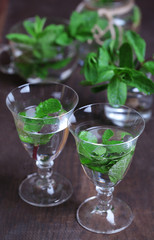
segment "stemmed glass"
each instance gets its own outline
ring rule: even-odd
[[[6,103],[13,116],[19,137],[24,147],[31,157],[35,160],[39,172],[30,175],[20,184],[19,191],[20,197],[26,202],[32,205],[43,207],[59,205],[67,200],[72,194],[72,185],[66,178],[53,171],[54,161],[61,152],[66,142],[69,133],[68,126],[68,119],[72,113],[78,102],[78,95],[73,89],[65,85],[57,83],[53,83],[49,84],[26,84],[16,88],[9,93],[6,99]],[[49,115],[45,118],[35,117],[36,107],[42,102],[51,98],[55,98],[60,101],[62,108],[60,111]]]
[[[74,137],[76,142],[76,146],[83,169],[88,178],[92,181],[96,188],[97,195],[86,199],[79,207],[77,211],[77,219],[80,225],[93,232],[99,233],[110,234],[118,232],[124,229],[130,225],[133,219],[133,213],[127,204],[121,200],[113,197],[114,187],[122,180],[129,168],[138,138],[144,129],[144,121],[138,112],[130,108],[124,106],[117,108],[112,108],[109,104],[97,103],[78,108],[72,115],[69,120],[70,122],[70,130]]]

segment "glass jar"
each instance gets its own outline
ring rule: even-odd
[[[150,119],[152,115],[152,111],[153,97],[152,95],[147,95],[143,93],[142,93],[136,88],[128,88],[127,97],[127,99],[125,105],[130,107],[134,109],[139,112],[146,122]]]
[[[135,0],[84,0],[77,6],[76,11],[81,12],[86,10],[97,11],[100,17],[104,18],[105,17],[115,25],[119,27],[123,27],[125,29],[131,29],[134,31],[138,31],[141,21],[141,12],[138,6],[136,5]]]
[[[12,74],[17,74],[23,78],[27,82],[31,83],[62,82],[69,78],[77,66],[78,62],[78,42],[75,40],[70,43],[66,45],[54,44],[49,44],[47,40],[45,43],[47,44],[42,44],[41,40],[38,38],[35,45],[22,43],[17,41],[10,40],[8,44],[0,45],[0,69],[3,73]],[[48,27],[51,25],[64,26],[65,31],[67,31],[68,21],[63,19],[55,19],[45,18],[46,20],[44,27]],[[23,22],[21,22],[14,25],[11,29],[9,33],[18,34],[23,34],[29,36],[27,31],[25,29]],[[1,60],[3,53],[7,53],[10,63],[4,65]],[[34,24],[35,18],[25,19]],[[45,38],[49,40],[49,35]],[[40,36],[44,36],[42,33]]]

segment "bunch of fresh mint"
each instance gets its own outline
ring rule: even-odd
[[[114,183],[115,184],[122,179],[132,158],[134,152],[135,146],[131,146],[128,148],[126,148],[125,144],[121,144],[119,143],[124,143],[124,138],[126,135],[132,135],[126,132],[121,132],[121,139],[119,140],[111,140],[114,135],[113,131],[110,129],[106,129],[103,135],[102,136],[102,144],[104,145],[97,145],[97,137],[93,134],[91,132],[85,131],[81,131],[78,136],[81,141],[79,142],[78,149],[79,154],[81,163],[87,167],[93,170],[109,176],[110,181]]]
[[[37,76],[43,79],[48,75],[48,70],[51,69],[57,70],[62,68],[66,66],[70,63],[71,59],[69,56],[64,58],[62,57],[65,51],[65,47],[71,44],[76,44],[75,41],[84,42],[94,39],[92,31],[95,25],[99,26],[101,29],[105,29],[107,27],[108,23],[107,19],[103,19],[99,17],[97,12],[93,11],[85,11],[81,13],[74,11],[71,15],[68,24],[54,24],[46,25],[47,19],[36,16],[33,21],[29,20],[23,21],[23,26],[25,30],[25,33],[11,33],[6,35],[7,39],[17,43],[19,48],[24,53],[19,57],[17,63],[16,61],[17,68],[22,76],[26,78],[33,76]],[[105,34],[105,38],[110,38],[110,33],[109,31]]]
[[[97,52],[90,52],[86,57],[82,71],[86,79],[80,83],[83,85],[92,85],[92,91],[96,93],[107,89],[107,95],[109,103],[114,106],[124,105],[126,101],[127,97],[127,88],[128,86],[136,88],[141,92],[148,94],[154,94],[154,82],[146,76],[149,73],[154,74],[154,60],[145,60],[146,46],[146,42],[140,36],[140,35],[130,30],[124,32],[122,44],[118,48],[118,41],[110,39],[105,40],[103,46],[98,48]]]
[[[70,58],[61,58],[64,51],[64,48],[72,43],[72,38],[69,36],[67,26],[63,24],[52,24],[45,26],[47,19],[36,16],[33,21],[29,20],[24,20],[23,25],[25,30],[25,34],[23,33],[11,33],[6,36],[11,41],[18,43],[18,48],[23,50],[23,54],[19,58],[17,63],[17,67],[24,77],[27,78],[32,75],[40,76],[43,80],[47,76],[49,68],[55,69],[59,69],[67,65],[71,60]]]

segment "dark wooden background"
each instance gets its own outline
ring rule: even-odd
[[[102,239],[107,240],[154,240],[154,116],[146,125],[145,130],[138,142],[132,165],[126,177],[116,188],[115,195],[128,203],[134,212],[135,218],[130,227],[120,233],[113,235],[104,235],[88,232],[79,225],[76,220],[76,210],[80,203],[86,198],[95,194],[94,186],[91,184],[82,171],[76,151],[73,137],[70,134],[67,143],[63,151],[56,161],[55,166],[55,170],[61,173],[71,181],[74,189],[74,193],[70,200],[60,206],[49,208],[39,208],[28,205],[19,198],[18,193],[18,187],[22,180],[29,174],[35,171],[35,164],[28,156],[26,152],[23,148],[18,138],[13,119],[5,104],[6,95],[15,87],[24,83],[18,76],[5,75],[0,72],[0,240],[47,240],[51,239],[66,240],[98,240]],[[80,1],[78,0],[17,0],[0,0],[0,41],[5,42],[5,35],[9,30],[12,25],[19,21],[37,14],[41,16],[52,16],[68,18],[74,9]],[[154,53],[154,5],[153,0],[139,0],[136,1],[141,8],[143,15],[141,33],[147,42],[147,57]],[[77,91],[80,99],[79,106],[94,102],[98,102],[103,101],[104,95],[100,94],[94,95],[89,88],[85,88],[80,85],[82,77],[78,68],[66,83]]]

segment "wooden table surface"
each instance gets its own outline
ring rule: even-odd
[[[114,194],[129,204],[133,211],[135,216],[133,223],[128,228],[121,232],[113,235],[105,235],[92,233],[82,228],[76,221],[76,212],[77,208],[82,201],[88,197],[95,195],[95,191],[94,187],[86,177],[80,165],[73,138],[70,134],[67,143],[62,153],[55,162],[55,170],[60,173],[71,181],[74,189],[73,196],[65,203],[59,206],[50,208],[40,208],[31,206],[22,201],[18,194],[18,187],[22,180],[29,174],[35,172],[35,163],[31,160],[21,144],[17,135],[13,119],[5,104],[6,95],[15,87],[24,83],[20,77],[15,75],[7,75],[0,73],[0,150],[0,240],[47,240],[51,239],[66,240],[101,240],[154,240],[154,117],[147,123],[144,132],[139,140],[131,167],[123,181],[116,187]],[[68,18],[70,14],[80,1],[78,0],[42,0],[0,0],[0,38],[2,43],[6,41],[4,37],[12,25],[19,21],[37,14],[41,16],[52,16]],[[154,7],[153,0],[138,0],[137,3],[141,8],[143,15],[141,33],[147,42],[147,56],[154,52]],[[104,94],[93,94],[88,87],[84,88],[80,84],[82,77],[80,74],[80,69],[77,69],[66,83],[77,91],[80,99],[79,106],[94,102],[99,102],[104,100]]]

